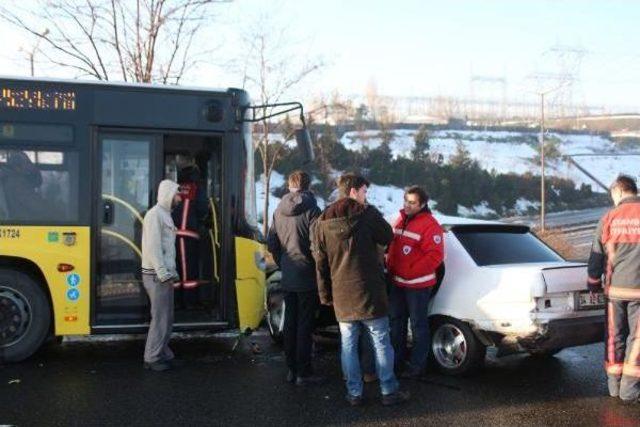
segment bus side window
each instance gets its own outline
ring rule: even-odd
[[[0,216],[7,220],[20,222],[25,221],[76,221],[78,217],[78,206],[77,185],[73,185],[77,180],[71,179],[71,175],[75,176],[78,172],[78,154],[70,151],[34,151],[8,150],[0,153],[2,196],[0,203]]]

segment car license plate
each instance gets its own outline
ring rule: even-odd
[[[605,302],[605,297],[603,292],[599,292],[595,293],[587,291],[583,291],[578,293],[577,302],[577,310],[590,310],[604,308]]]

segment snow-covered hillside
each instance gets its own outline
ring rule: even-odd
[[[403,189],[391,186],[380,186],[373,183],[368,191],[368,202],[378,208],[389,222],[397,216],[399,210],[402,206],[403,200]],[[281,187],[285,184],[285,177],[276,171],[272,172],[270,185],[271,193],[269,199],[269,218],[272,218],[274,212],[280,200],[281,199],[273,195],[273,191]],[[258,218],[261,222],[264,209],[264,199],[265,195],[264,188],[264,177],[262,174],[256,184],[256,190]],[[326,201],[320,197],[317,197],[318,205],[322,210],[326,205]]]
[[[430,153],[436,156],[441,155],[445,163],[455,154],[458,143],[462,143],[473,158],[485,169],[489,171],[494,170],[499,173],[539,174],[539,166],[531,161],[537,154],[537,133],[533,132],[440,130],[430,133]],[[579,156],[574,159],[603,183],[608,184],[621,172],[637,177],[640,172],[640,156],[619,156],[625,154],[639,151],[635,149],[620,149],[610,140],[600,136],[550,133],[547,137],[558,138],[561,154],[613,154],[613,156]],[[389,221],[393,220],[402,206],[403,196],[403,189],[392,186],[382,186],[372,183],[368,196],[369,202],[378,208]],[[379,131],[346,132],[340,141],[348,150],[359,151],[366,147],[373,149],[379,147],[382,142]],[[414,138],[416,130],[397,129],[391,131],[394,136],[390,146],[394,158],[401,157],[411,158],[411,153],[415,145]],[[603,191],[588,177],[576,168],[563,161],[558,161],[547,170],[547,174],[570,179],[577,184],[590,184],[594,191]],[[466,217],[495,217],[496,213],[484,203],[471,207],[458,206],[458,215]],[[515,213],[523,215],[539,209],[539,203],[520,198],[515,205]],[[256,182],[257,205],[260,220],[262,215],[264,201],[263,176]],[[285,181],[285,177],[274,171],[271,180],[271,190],[281,187]],[[269,213],[271,217],[280,199],[271,194],[270,198]],[[319,207],[325,207],[326,201],[318,199]],[[431,207],[437,214],[437,202],[432,202]],[[337,170],[336,177],[341,173]]]
[[[479,131],[440,130],[430,133],[430,152],[434,155],[441,155],[445,164],[456,151],[459,141],[469,152],[471,157],[479,162],[480,166],[489,171],[494,170],[499,173],[511,173],[522,174],[529,172],[535,174],[539,173],[539,166],[531,161],[537,154],[537,133],[531,132],[489,131],[485,132]],[[612,155],[605,157],[578,156],[574,159],[603,183],[608,184],[621,172],[637,177],[640,172],[640,156],[619,156],[638,151],[637,149],[618,149],[611,140],[598,136],[578,134],[564,134],[548,133],[547,138],[557,138],[560,142],[559,147],[561,154]],[[359,151],[365,146],[373,150],[381,145],[380,131],[346,132],[340,141],[348,150]],[[603,191],[588,177],[576,168],[563,161],[559,161],[549,167],[548,174],[573,180],[578,186],[584,183],[592,185],[594,191]],[[390,144],[391,151],[394,158],[401,157],[410,158],[414,143],[415,130],[400,130],[391,130],[394,136]]]

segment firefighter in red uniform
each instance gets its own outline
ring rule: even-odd
[[[178,168],[178,183],[180,187],[180,192],[183,201],[172,214],[177,229],[176,236],[177,269],[180,279],[174,286],[179,289],[176,296],[178,306],[184,308],[195,308],[201,305],[197,288],[203,282],[199,280],[200,273],[199,244],[200,237],[199,230],[201,221],[206,215],[206,203],[203,196],[204,189],[199,168],[195,163],[194,158],[188,154],[182,154],[175,157]]]
[[[611,196],[615,205],[600,221],[598,225],[589,260],[588,290],[595,292],[602,290],[602,276],[604,275],[604,290],[607,297],[605,341],[605,368],[607,373],[609,392],[612,397],[618,397],[626,402],[637,402],[640,396],[640,198],[637,193],[637,185],[632,177],[620,175],[611,186]]]
[[[408,378],[416,378],[423,374],[426,367],[430,341],[430,335],[428,319],[428,306],[432,291],[437,282],[436,271],[444,259],[444,250],[443,231],[440,225],[432,215],[427,205],[428,197],[425,191],[417,186],[411,186],[404,193],[404,207],[400,212],[400,216],[394,226],[394,238],[389,247],[387,259],[387,268],[392,284],[390,294],[390,315],[391,339],[394,347],[396,370],[403,370],[406,354],[407,321],[410,320],[412,330],[413,344],[410,360],[401,376]]]

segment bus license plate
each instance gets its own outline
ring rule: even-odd
[[[590,310],[595,309],[604,308],[605,302],[605,297],[603,292],[594,293],[587,291],[583,291],[578,294],[577,305],[577,310]]]

